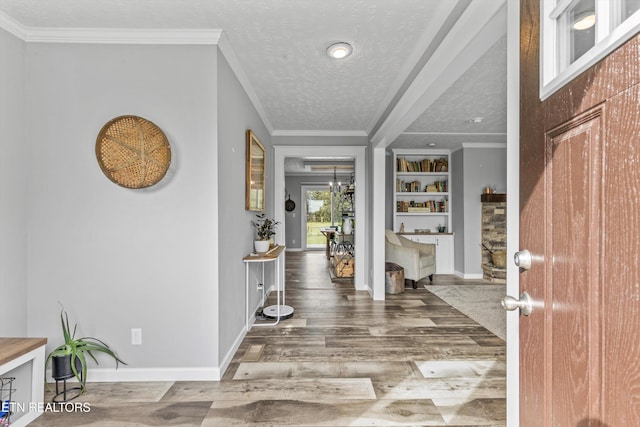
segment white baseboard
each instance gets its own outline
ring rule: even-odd
[[[290,248],[288,247],[284,250],[287,252],[301,252],[304,250],[301,248]]]
[[[225,372],[229,365],[232,361],[233,357],[241,344],[247,332],[245,328],[243,327],[240,333],[237,337],[232,346],[227,353],[221,362],[219,367],[220,375],[216,381],[220,381]],[[255,309],[254,311],[253,321],[255,322]]]
[[[88,383],[95,382],[133,382],[156,381],[174,382],[175,381],[220,381],[224,373],[232,361],[233,357],[246,335],[246,331],[244,327],[238,336],[218,367],[176,368],[126,368],[122,367],[118,369],[112,368],[90,368],[87,380]],[[49,382],[53,382],[49,368],[46,376]],[[71,383],[76,379],[70,379]],[[252,320],[255,321],[255,315]]]
[[[466,274],[458,271],[454,271],[454,274],[459,277],[465,279],[483,279],[483,275],[482,273]]]

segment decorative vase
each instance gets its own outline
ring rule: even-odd
[[[270,242],[269,240],[255,240],[254,242],[254,246],[256,253],[261,254],[265,253],[269,250]]]
[[[492,263],[493,263],[495,267],[502,269],[506,268],[506,251],[504,250],[497,250],[491,253]]]
[[[352,222],[351,218],[345,218],[343,221],[343,234],[351,234],[352,232]]]

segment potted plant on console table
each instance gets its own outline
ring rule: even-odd
[[[92,337],[88,337],[76,338],[77,322],[74,326],[73,332],[70,329],[68,316],[63,307],[60,315],[62,330],[64,338],[64,343],[57,347],[48,354],[45,363],[45,370],[51,361],[52,372],[52,376],[56,381],[56,395],[53,400],[55,401],[61,394],[63,397],[63,401],[74,399],[86,391],[87,365],[86,353],[97,363],[99,363],[92,352],[101,352],[107,354],[112,357],[115,361],[117,369],[119,363],[125,364],[105,342],[99,339]],[[66,380],[74,377],[79,383],[81,387],[72,389],[80,391],[68,400],[67,398]],[[58,392],[57,386],[57,382],[62,380],[65,381],[63,392]]]
[[[256,229],[257,238],[254,242],[255,251],[260,254],[264,254],[268,251],[271,244],[271,239],[274,234],[275,236],[275,229],[279,223],[272,219],[266,217],[265,213],[255,215],[257,218],[254,222],[252,219],[251,223]]]

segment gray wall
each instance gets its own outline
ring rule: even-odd
[[[220,336],[220,360],[233,356],[227,353],[233,349],[234,343],[243,332],[245,309],[245,281],[243,257],[253,251],[253,242],[255,238],[255,230],[250,224],[256,212],[245,211],[245,131],[250,128],[265,146],[267,155],[267,196],[265,202],[265,212],[272,218],[273,156],[269,133],[247,95],[223,55],[218,53],[218,140],[219,218],[218,226],[220,262],[218,266],[220,311],[219,310]],[[260,296],[255,285],[249,287],[251,313],[258,304]],[[256,263],[250,267],[250,283],[254,284],[258,270]],[[272,274],[273,264],[269,262],[264,269],[268,277]]]
[[[27,264],[26,242],[27,228],[27,182],[29,178],[27,171],[27,146],[24,142],[24,87],[25,83],[24,72],[24,59],[25,43],[0,28],[0,50],[2,57],[0,64],[0,166],[0,297],[2,304],[0,311],[0,336],[8,337],[15,336],[25,336],[27,332]]]
[[[218,257],[217,88],[217,47],[209,46],[104,45],[28,43],[26,50],[26,94],[28,126],[29,164],[30,184],[28,192],[29,229],[28,334],[49,337],[48,350],[60,343],[58,300],[65,305],[73,321],[79,321],[79,334],[105,338],[130,365],[119,369],[152,368],[209,368],[219,366],[218,307],[226,304],[218,299]],[[172,145],[172,174],[156,187],[146,191],[129,190],[113,184],[102,173],[96,161],[94,150],[96,136],[105,122],[121,114],[136,114],[151,120],[163,129]],[[142,346],[130,346],[130,328],[143,328]]]
[[[456,230],[456,253],[460,243],[464,251],[462,270],[458,270],[458,252],[456,256],[456,271],[465,275],[482,275],[481,228],[481,204],[480,197],[485,186],[495,187],[498,193],[506,193],[506,147],[502,144],[479,146],[468,144],[462,149],[463,163],[463,172],[462,179],[463,185],[462,194],[464,210],[463,229],[460,236],[458,232],[458,223],[454,220],[454,226]]]

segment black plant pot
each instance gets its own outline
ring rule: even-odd
[[[52,357],[52,377],[56,380],[63,380],[75,377],[71,365],[71,354],[68,355],[60,356],[56,356]],[[76,370],[80,373],[82,372],[82,365],[80,360],[76,356],[75,363]]]
[[[56,393],[53,398],[53,402],[67,402],[76,398],[83,392],[82,386],[67,388],[67,379],[75,377],[71,365],[71,355],[66,355],[64,356],[56,356],[52,357],[52,376],[56,381]],[[76,369],[80,375],[81,382],[85,380],[82,376],[82,365],[80,360],[76,356],[75,363]],[[59,382],[62,381],[62,390],[59,390]]]

